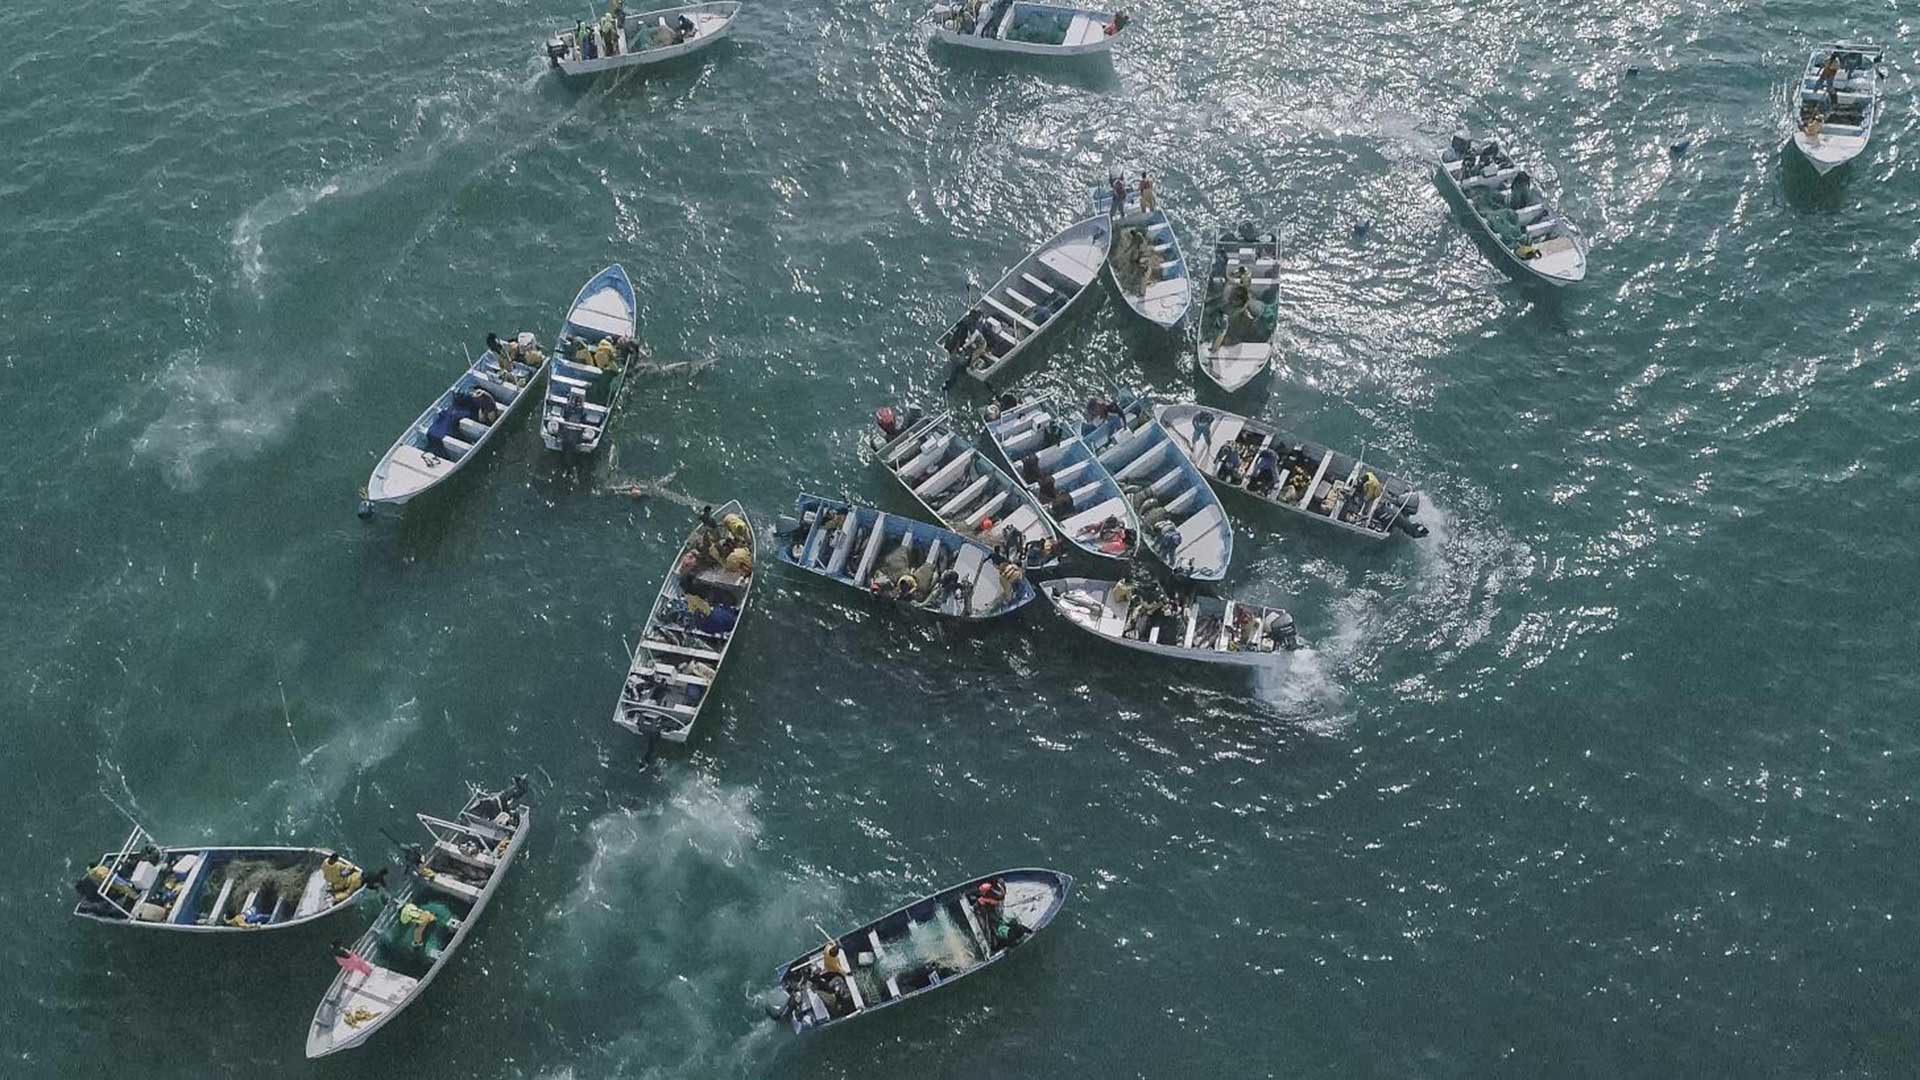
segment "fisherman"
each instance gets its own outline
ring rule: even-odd
[[[331,896],[332,902],[337,903],[356,892],[364,883],[362,870],[336,853],[329,852],[323,859],[321,867],[325,884]]]
[[[1246,476],[1247,490],[1253,494],[1269,494],[1280,483],[1280,471],[1278,463],[1278,456],[1270,446],[1259,451],[1250,466]]]
[[[620,51],[620,30],[612,13],[610,12],[601,18],[599,25],[600,36],[603,42],[605,54],[610,57],[618,55]]]
[[[1110,212],[1112,216],[1117,217],[1124,215],[1128,189],[1123,174],[1110,178],[1111,205]]]
[[[624,32],[626,25],[626,15],[624,9],[624,0],[610,0],[608,15],[613,18],[618,29]]]
[[[1362,491],[1365,501],[1370,504],[1380,499],[1384,493],[1384,486],[1376,474],[1369,470],[1364,473],[1362,481]]]
[[[1154,184],[1149,175],[1143,173],[1138,183],[1138,191],[1140,206],[1143,213],[1152,213],[1156,207]]]
[[[576,19],[575,40],[576,47],[581,59],[595,59],[593,31],[582,20]]]
[[[1830,52],[1819,71],[1816,79],[1815,90],[1824,86],[1831,89],[1836,81],[1840,66],[1839,52]]]
[[[359,974],[366,978],[374,975],[374,968],[367,960],[348,949],[340,940],[336,939],[331,943],[330,951],[339,967],[345,972],[351,974]]]
[[[1216,478],[1234,484],[1240,483],[1242,460],[1237,443],[1228,443],[1220,448],[1213,462]]]
[[[438,917],[432,912],[418,905],[408,903],[403,905],[398,916],[398,922],[401,927],[414,926],[413,945],[417,948],[424,946],[428,929],[438,921]]]
[[[980,883],[973,894],[972,901],[976,912],[984,918],[992,918],[998,916],[1006,895],[1006,887],[1003,879],[995,878]]]
[[[1183,539],[1177,528],[1169,522],[1163,522],[1156,533],[1156,550],[1171,567],[1177,557]]]
[[[697,25],[687,14],[683,13],[675,19],[675,44],[681,44],[697,35]]]

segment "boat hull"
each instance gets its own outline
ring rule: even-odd
[[[1293,645],[1263,649],[1208,648],[1185,643],[1173,644],[1128,636],[1123,632],[1133,615],[1131,600],[1122,600],[1114,595],[1115,582],[1081,578],[1063,578],[1043,582],[1040,589],[1063,618],[1098,638],[1142,652],[1173,659],[1219,665],[1261,669],[1281,666]],[[1220,620],[1210,630],[1216,643],[1227,619],[1248,612],[1256,613],[1260,631],[1265,633],[1270,615],[1283,620],[1287,633],[1292,633],[1292,617],[1282,610],[1224,601],[1218,612],[1206,608],[1207,598],[1194,598],[1187,635],[1190,640],[1202,624],[1197,617],[1202,614]]]
[[[616,706],[613,723],[634,734],[648,733],[671,742],[685,743],[713,692],[727,655],[748,613],[755,574],[750,572],[743,581],[714,582],[711,592],[732,599],[737,591],[736,619],[715,651],[711,637],[686,628],[662,628],[662,610],[686,595],[679,568],[699,534],[698,527],[676,555],[654,604],[635,650],[620,703]],[[658,672],[661,665],[677,669],[689,667],[689,660],[709,663],[714,671],[690,711],[666,702],[646,703],[628,699],[633,678],[647,671]],[[757,565],[758,553],[751,519],[736,499],[712,511],[714,520],[722,523],[732,514],[747,522],[748,548]],[[667,678],[684,680],[688,675],[682,670]]]
[[[498,854],[491,875],[425,974],[415,981],[376,964],[372,976],[340,970],[311,1021],[305,1054],[309,1059],[327,1056],[362,1045],[421,996],[445,968],[467,938],[506,877],[506,873],[522,849],[530,826],[530,812],[525,806],[517,807],[516,823],[506,848]],[[416,881],[411,881],[390,901],[387,911],[354,946],[353,952],[364,957],[372,948],[389,916],[400,905],[433,895]],[[372,1014],[357,1024],[352,1021],[353,1009],[363,1009]],[[342,1014],[342,1000],[360,1002]],[[388,991],[402,995],[396,998],[388,996]]]
[[[187,856],[199,856],[199,861],[181,884],[180,895],[165,920],[120,917],[76,908],[72,914],[89,921],[141,930],[185,934],[253,934],[285,930],[315,922],[352,906],[364,891],[364,885],[337,900],[328,900],[318,863],[335,849],[279,847],[159,847],[160,862],[155,867],[171,867]],[[289,859],[311,861],[314,865],[292,917],[279,921],[237,926],[226,924],[220,917],[231,899],[242,901],[243,909],[252,908],[247,897],[234,897],[230,891],[217,891],[210,911],[211,923],[180,921],[204,900],[212,884],[210,876],[213,867],[230,867],[236,860],[285,861]],[[100,861],[112,867],[118,861],[121,852],[106,852]],[[314,904],[313,910],[301,915],[298,907]]]
[[[567,79],[588,79],[608,72],[655,66],[672,62],[706,50],[731,36],[740,5],[730,1],[696,4],[629,14],[626,32],[648,31],[659,17],[670,21],[684,13],[696,24],[696,35],[677,45],[648,46],[636,51],[627,51],[616,56],[591,59],[551,59],[556,70]],[[552,39],[552,44],[565,44],[569,35],[564,32]]]
[[[936,543],[950,570],[959,575],[959,589],[934,605],[890,599],[915,610],[950,618],[978,620],[1005,616],[1033,601],[1037,591],[1023,575],[1009,579],[987,547],[944,528],[844,501],[803,494],[796,501],[795,531],[779,537],[774,554],[779,561],[873,597],[869,583],[877,570],[891,583],[900,572],[882,560],[896,553],[907,535],[923,564]],[[841,525],[829,527],[825,519],[834,514],[843,515]]]
[[[1538,260],[1522,259],[1495,235],[1491,225],[1475,210],[1465,192],[1443,163],[1436,163],[1436,183],[1445,195],[1475,226],[1476,235],[1500,254],[1499,264],[1511,274],[1521,279],[1560,288],[1583,281],[1586,273],[1585,249],[1581,245],[1579,262],[1576,267],[1564,273],[1550,273],[1534,265]]]
[[[845,976],[827,976],[827,982],[837,978],[856,1008],[837,1016],[811,988],[804,991],[805,1005],[794,1010],[790,1023],[796,1033],[822,1029],[895,1006],[976,973],[1030,947],[1031,940],[1051,925],[1071,894],[1072,876],[1045,868],[1010,868],[961,883],[918,899],[833,940],[843,954],[856,962]],[[969,900],[984,882],[999,881],[1006,889],[1001,911],[1025,930],[1019,941],[996,947]],[[791,974],[798,983],[815,970],[824,945],[801,955],[776,969],[776,986],[785,987]],[[930,938],[948,947],[931,956],[915,949],[916,942]]]

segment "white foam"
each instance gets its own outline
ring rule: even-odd
[[[163,413],[149,424],[133,442],[134,456],[157,464],[170,484],[180,490],[194,490],[202,482],[206,468],[220,459],[248,457],[282,440],[297,412],[308,402],[328,389],[307,370],[270,369],[265,372],[244,372],[236,367],[204,357],[197,349],[173,353],[154,384],[166,403]]]

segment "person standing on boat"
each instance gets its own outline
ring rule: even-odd
[[[614,20],[617,31],[624,34],[626,29],[626,15],[624,11],[624,0],[611,0],[608,13]]]
[[[1143,213],[1152,213],[1156,206],[1154,187],[1153,183],[1149,175],[1143,173],[1138,184],[1138,191],[1140,206]]]
[[[1830,52],[1818,73],[1816,80],[1815,90],[1824,86],[1832,89],[1839,71],[1839,52]]]
[[[599,30],[604,49],[604,54],[610,57],[619,55],[619,28],[612,13],[610,12],[601,18],[599,25]]]
[[[337,938],[331,944],[331,952],[338,966],[345,972],[369,977],[373,975],[375,969],[367,960],[351,951]]]
[[[1123,174],[1110,178],[1111,200],[1110,214],[1114,217],[1124,216],[1128,190]]]

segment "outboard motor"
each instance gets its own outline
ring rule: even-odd
[[[571,47],[569,41],[565,37],[557,36],[547,42],[546,53],[551,66],[558,67],[561,61],[567,58]]]
[[[1247,243],[1253,243],[1257,241],[1258,235],[1253,224],[1249,222],[1241,222],[1238,227],[1238,240]]]
[[[1277,648],[1292,651],[1299,647],[1296,624],[1291,614],[1283,610],[1276,610],[1267,617],[1263,633]]]
[[[1470,136],[1464,127],[1455,131],[1452,137],[1449,149],[1453,160],[1466,161],[1472,151]]]

